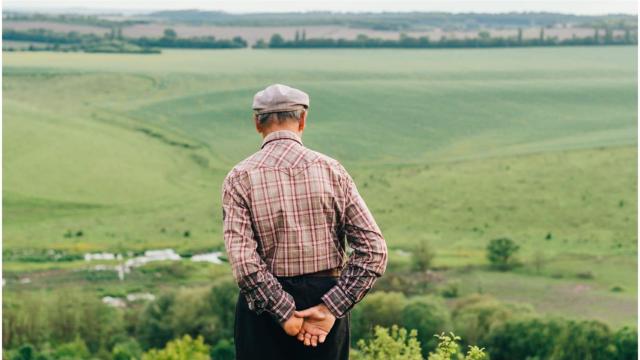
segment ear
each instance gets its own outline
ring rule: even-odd
[[[298,124],[298,130],[301,134],[305,128],[307,116],[307,111],[305,110],[302,114]]]
[[[254,121],[256,130],[258,133],[262,133],[262,127],[258,119],[258,116],[256,115],[254,115]]]

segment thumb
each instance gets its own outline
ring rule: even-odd
[[[311,318],[319,320],[321,320],[325,318],[325,314],[320,311],[317,308],[313,307],[302,311],[297,311],[293,314],[297,317],[307,318]]]
[[[305,318],[313,315],[314,309],[311,308],[300,311],[294,311],[294,316],[301,318]]]

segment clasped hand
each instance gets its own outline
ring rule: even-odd
[[[283,328],[288,335],[296,337],[307,346],[311,346],[315,347],[324,342],[328,334],[335,322],[335,317],[323,303],[301,311],[295,311],[293,316],[282,324]]]

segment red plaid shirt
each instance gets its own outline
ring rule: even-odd
[[[304,147],[298,135],[290,131],[276,131],[265,137],[261,150],[234,167],[224,180],[222,191],[225,246],[234,276],[251,309],[258,313],[268,311],[280,322],[287,320],[296,308],[292,296],[284,291],[276,278],[301,275],[334,268],[343,268],[336,286],[321,298],[336,317],[343,317],[354,304],[361,300],[385,269],[387,261],[387,248],[377,224],[360,196],[352,179],[343,167],[335,160]],[[347,261],[345,238],[353,251]]]

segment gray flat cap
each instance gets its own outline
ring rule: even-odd
[[[255,94],[252,107],[256,114],[263,114],[268,113],[299,110],[303,108],[306,109],[309,107],[309,95],[302,91],[282,84],[274,84]]]

